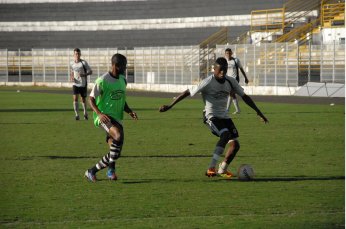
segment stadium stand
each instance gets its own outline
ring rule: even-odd
[[[165,19],[172,18],[176,19],[189,18],[197,18],[233,15],[250,15],[252,9],[262,9],[279,7],[283,5],[284,0],[266,1],[260,1],[245,0],[241,1],[229,0],[210,0],[206,1],[192,0],[174,0],[156,1],[151,0],[147,1],[94,2],[70,2],[14,4],[1,4],[0,11],[0,30],[2,34],[0,37],[0,48],[5,48],[11,50],[23,49],[28,50],[32,48],[55,48],[84,47],[92,48],[115,47],[124,47],[131,48],[136,46],[191,45],[199,44],[203,40],[221,28],[218,25],[205,27],[205,24],[199,26],[197,25],[187,28],[183,25],[179,28],[138,29],[134,30],[126,29],[126,23],[122,29],[103,31],[69,31],[72,24],[66,23],[66,31],[51,31],[52,28],[48,28],[47,31],[40,31],[36,32],[30,31],[21,32],[15,22],[21,24],[24,22],[63,22],[83,21],[87,24],[92,21],[93,25],[100,26],[98,22],[106,20],[120,21],[123,22],[141,19],[137,23],[139,28],[141,28],[141,20],[154,19]],[[239,24],[229,27],[229,34],[230,40],[249,30],[250,21],[246,22],[248,25],[244,27],[244,19],[239,19]],[[10,28],[5,27],[6,22],[12,22]]]

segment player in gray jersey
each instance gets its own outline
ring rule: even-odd
[[[257,107],[251,98],[245,94],[242,87],[238,84],[237,80],[226,75],[228,67],[227,60],[221,57],[216,60],[214,68],[214,74],[201,81],[199,85],[185,91],[175,98],[170,105],[164,105],[160,107],[160,112],[164,112],[169,110],[176,104],[188,96],[193,96],[198,93],[201,93],[205,105],[204,116],[204,123],[210,128],[211,132],[219,138],[219,139],[213,152],[213,156],[205,176],[211,177],[219,175],[220,176],[228,178],[235,176],[227,170],[227,169],[239,150],[240,146],[238,139],[239,136],[236,128],[228,113],[228,108],[227,106],[230,93],[235,93],[242,97],[242,98],[246,104],[256,111],[264,123],[268,123],[267,119]],[[223,153],[227,144],[229,144],[229,147],[225,155],[224,159],[219,165],[218,171],[216,171],[216,165],[220,157]]]
[[[88,120],[87,108],[86,108],[87,86],[87,76],[92,74],[92,71],[87,61],[81,59],[81,52],[79,48],[75,48],[74,51],[74,59],[75,60],[70,63],[70,79],[73,83],[73,105],[75,113],[75,119],[78,120],[80,119],[79,114],[79,108],[78,95],[80,95],[82,99],[83,112],[85,121],[86,120]]]
[[[235,58],[232,56],[233,54],[232,50],[229,48],[228,47],[225,51],[225,57],[228,63],[228,75],[236,79],[239,84],[239,70],[241,71],[245,79],[245,84],[248,84],[249,81],[245,72],[239,59],[235,57]],[[240,112],[240,108],[235,94],[233,92],[230,96],[228,103],[228,110],[230,105],[230,104],[232,101],[234,105],[236,110],[233,114],[239,114]]]

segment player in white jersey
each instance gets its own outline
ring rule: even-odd
[[[238,139],[238,132],[228,113],[227,104],[230,93],[235,93],[242,97],[245,103],[257,112],[257,114],[265,123],[269,123],[267,119],[257,107],[251,98],[245,94],[242,87],[238,83],[235,78],[230,77],[226,75],[228,68],[227,60],[221,57],[216,60],[214,68],[214,74],[201,81],[199,85],[185,91],[175,98],[170,105],[164,105],[160,107],[160,112],[164,112],[169,110],[176,104],[188,96],[193,96],[200,92],[202,95],[205,106],[205,116],[204,123],[208,125],[214,135],[218,136],[219,139],[213,152],[213,156],[205,176],[212,177],[218,175],[229,178],[233,176],[233,174],[227,170],[228,167],[236,155],[240,147]],[[216,171],[216,165],[220,157],[223,153],[227,144],[229,144],[229,147],[225,155],[224,159],[219,165],[218,171]]]
[[[71,62],[70,67],[71,71],[70,72],[70,79],[73,83],[73,105],[75,113],[75,119],[79,121],[79,108],[78,95],[80,95],[82,99],[82,102],[84,117],[85,120],[88,120],[88,116],[86,108],[87,86],[87,76],[92,74],[92,71],[90,67],[86,61],[81,59],[81,52],[79,48],[75,48],[74,51],[74,61]]]
[[[248,84],[249,81],[245,72],[239,59],[237,58],[232,57],[233,53],[231,49],[229,48],[228,47],[225,51],[225,57],[228,63],[228,75],[236,79],[239,84],[239,70],[241,71],[245,79],[245,83]],[[234,105],[236,110],[233,114],[239,114],[240,112],[238,101],[235,94],[234,93],[230,95],[230,98],[228,104],[228,108],[229,110],[230,102],[232,101]]]

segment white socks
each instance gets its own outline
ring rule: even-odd
[[[234,105],[237,113],[240,113],[240,106],[239,108],[238,100],[236,99],[232,99]]]
[[[227,163],[223,161],[224,162],[220,163],[218,171],[219,174],[225,173],[227,170],[228,164]]]
[[[73,102],[74,112],[75,110],[75,116],[79,116],[79,103],[77,102]]]
[[[75,110],[75,116],[79,116],[79,102],[73,102],[74,112]],[[87,114],[87,112],[86,103],[82,103],[83,111],[85,117]]]
[[[84,115],[85,117],[87,115],[86,104],[87,103],[82,103],[82,104]]]

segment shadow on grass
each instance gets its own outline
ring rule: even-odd
[[[50,109],[34,108],[22,108],[24,109],[18,108],[14,108],[12,109],[0,109],[0,112],[60,112],[73,111],[73,109],[72,108],[66,109],[68,108],[58,108]]]
[[[182,178],[182,179],[161,178],[141,179],[126,179],[118,181],[119,182],[123,184],[135,184],[158,183],[173,183],[177,182],[181,183],[202,182],[239,182],[243,183],[264,182],[286,182],[309,181],[322,181],[341,180],[345,180],[345,176],[339,176],[317,177],[307,177],[301,176],[303,177],[283,177],[261,178],[256,178],[255,180],[247,181],[243,181],[239,180],[236,178],[231,179],[219,178],[220,177],[215,178],[211,178],[191,179]],[[101,179],[97,181],[109,181],[105,179]]]
[[[132,155],[134,156],[128,155],[122,155],[121,158],[202,158],[211,157],[208,155],[142,155],[144,156],[136,155]],[[100,159],[103,155],[98,156],[100,157],[88,156],[36,156],[39,158],[43,158],[55,160],[58,159],[69,159],[73,160],[80,159],[96,159],[94,158]]]

